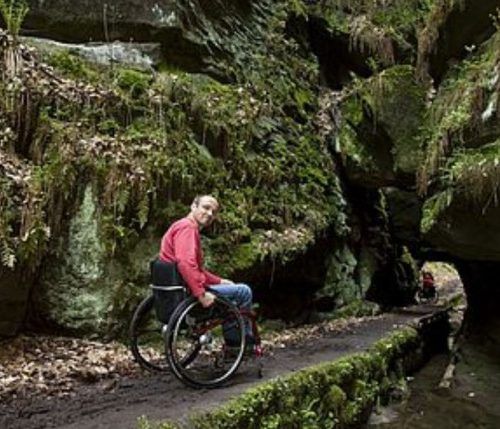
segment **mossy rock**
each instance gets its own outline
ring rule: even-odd
[[[369,186],[386,186],[396,182],[396,178],[407,180],[414,177],[423,157],[418,138],[419,131],[425,112],[425,88],[415,80],[415,69],[410,66],[393,66],[364,81],[358,80],[353,86],[353,95],[342,104],[342,113],[345,123],[340,132],[339,145],[342,152],[350,163],[357,166],[360,171],[356,175],[356,182]],[[350,173],[351,179],[354,173]]]

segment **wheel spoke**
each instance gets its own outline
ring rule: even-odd
[[[244,322],[237,308],[231,304],[218,299],[211,309],[203,309],[197,301],[192,300],[175,312],[167,332],[167,357],[175,375],[188,384],[199,387],[214,387],[223,383],[236,371],[242,359],[244,348]],[[231,326],[232,332],[241,341],[230,349],[226,344],[226,338],[228,334],[228,326]]]

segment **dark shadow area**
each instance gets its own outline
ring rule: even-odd
[[[320,73],[321,83],[335,90],[339,90],[352,80],[351,72],[364,78],[369,77],[372,73],[370,69],[367,65],[368,56],[354,50],[350,49],[349,35],[342,33],[331,33],[327,28],[327,24],[323,19],[316,17],[310,17],[308,30],[311,49],[317,57],[320,67]]]
[[[450,66],[455,62],[462,60],[469,54],[468,47],[477,46],[489,38],[495,31],[495,27],[493,21],[493,17],[500,4],[497,0],[483,0],[479,1],[471,0],[461,2],[457,2],[453,10],[448,16],[444,24],[439,29],[439,37],[434,49],[430,57],[430,75],[434,78],[435,83],[439,83]]]

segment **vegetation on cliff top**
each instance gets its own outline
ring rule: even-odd
[[[370,56],[383,66],[389,66],[395,64],[398,58],[404,57],[408,63],[416,56],[416,35],[432,5],[434,0],[358,0],[354,1],[340,0],[332,0],[324,2],[320,2],[310,7],[310,13],[326,20],[330,32],[348,34],[351,47]]]
[[[431,190],[432,197],[426,204],[422,221],[422,230],[427,233],[440,214],[449,206],[456,195],[464,197],[471,208],[485,211],[489,206],[498,204],[498,138],[500,134],[498,127],[500,96],[500,35],[499,31],[483,46],[475,47],[467,60],[451,70],[436,95],[429,109],[423,126],[422,141],[425,146],[425,161],[419,171],[418,184],[420,193],[424,194]]]

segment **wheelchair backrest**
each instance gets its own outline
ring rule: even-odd
[[[177,269],[177,265],[174,263],[166,262],[156,259],[150,262],[151,284],[155,286],[184,286],[185,283]]]
[[[155,299],[154,304],[157,318],[163,323],[167,324],[176,307],[187,297],[187,291],[182,277],[178,271],[175,263],[169,263],[156,259],[150,263],[151,273],[151,288]]]

